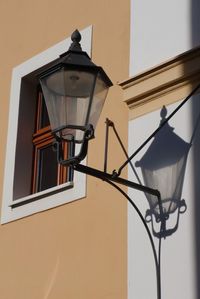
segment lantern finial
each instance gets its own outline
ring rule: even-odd
[[[74,51],[82,51],[82,49],[80,43],[81,39],[81,35],[80,33],[77,29],[72,33],[71,37],[72,43],[69,49],[69,50]]]
[[[162,119],[162,121],[161,122],[165,120],[167,115],[167,110],[165,106],[163,106],[161,110],[160,115]]]

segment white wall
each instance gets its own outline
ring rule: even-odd
[[[154,0],[131,0],[131,20],[130,53],[130,76],[133,76],[195,47],[200,45],[200,20],[199,16],[200,6],[200,0],[170,0],[166,1]],[[199,181],[200,173],[200,169],[198,161],[200,144],[200,129],[199,127],[198,135],[188,157],[187,165],[182,197],[186,200],[187,208],[186,214],[180,215],[180,221],[178,229],[174,234],[162,241],[162,299],[200,299],[200,288],[199,284],[200,274],[200,230],[198,221],[200,212],[200,206],[199,202],[200,194],[200,186]],[[128,213],[128,298],[147,299],[156,299],[156,281],[155,268],[151,246],[144,228],[133,209],[129,206]],[[129,122],[129,156],[139,146],[158,125],[160,120],[159,111],[157,111]],[[175,132],[186,141],[190,140],[195,120],[200,110],[200,99],[196,98],[193,102],[188,103],[169,123],[175,127]],[[128,192],[144,214],[148,206],[147,201],[142,193],[131,190]],[[129,169],[129,180],[137,181],[134,175]],[[134,162],[141,159],[140,158],[144,152],[139,153]],[[169,106],[168,112],[172,110],[177,104]],[[136,169],[141,177],[140,168]],[[157,246],[157,240],[155,240]]]
[[[195,210],[200,197],[195,192],[194,182],[197,177],[195,168],[199,166],[196,158],[194,164],[194,148],[199,153],[199,147],[200,127],[198,127],[194,143],[189,153],[183,189],[182,198],[186,200],[187,210],[185,213],[180,215],[180,221],[178,229],[174,234],[162,241],[161,275],[162,277],[162,299],[176,298],[177,299],[198,299],[196,284],[197,274],[196,270],[198,257],[195,253],[196,251],[197,234],[195,230],[195,215],[197,214]],[[156,299],[156,285],[155,266],[149,240],[141,222],[131,206],[129,206],[128,213],[128,238],[129,242],[128,251],[128,275],[129,279],[128,284],[128,298],[147,299]],[[160,111],[156,111],[129,122],[129,154],[130,156],[154,130],[158,125],[160,121]],[[197,115],[194,115],[194,107],[199,105],[200,98],[196,96],[193,100],[193,103],[189,102],[171,119],[170,125],[175,128],[174,132],[181,137],[184,141],[189,142],[192,134]],[[148,205],[147,201],[143,193],[133,190],[129,190],[129,194],[136,203],[144,215]],[[136,156],[133,162],[139,161],[150,144],[148,144],[143,151]],[[129,180],[137,181],[131,169],[129,169]],[[167,106],[168,113],[174,109],[179,103]],[[140,178],[142,178],[140,168],[136,168]],[[156,247],[158,244],[155,238]]]
[[[175,56],[190,49],[194,46],[200,45],[200,23],[199,14],[200,4],[198,0],[170,0],[166,1],[154,0],[131,0],[131,38],[130,61],[130,76],[134,75]]]

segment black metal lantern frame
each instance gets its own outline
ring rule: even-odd
[[[60,56],[60,57],[47,66],[47,69],[42,72],[39,77],[45,99],[53,133],[58,141],[63,140],[69,141],[73,140],[76,143],[83,143],[86,139],[90,139],[94,137],[93,130],[95,127],[102,109],[109,87],[112,86],[112,82],[101,67],[94,64],[89,57],[86,52],[82,51],[80,43],[81,35],[77,29],[72,35],[72,43],[68,51]]]
[[[90,59],[86,52],[83,52],[79,43],[81,39],[80,33],[76,30],[72,35],[72,43],[68,51],[60,56],[57,60],[53,61],[40,76],[39,80],[41,84],[48,111],[53,134],[56,140],[55,144],[57,152],[58,162],[64,165],[69,165],[73,170],[87,174],[102,180],[113,186],[128,200],[135,210],[143,223],[149,238],[152,247],[156,269],[157,281],[157,298],[161,299],[160,259],[161,238],[166,236],[166,215],[163,210],[161,195],[159,190],[142,185],[140,181],[137,183],[130,181],[121,177],[121,173],[124,168],[144,147],[168,122],[195,93],[200,88],[200,84],[196,87],[180,105],[173,111],[129,158],[112,122],[107,119],[107,124],[105,150],[104,171],[102,171],[80,164],[87,154],[89,140],[94,138],[94,130],[102,109],[108,90],[112,83],[102,68],[94,64]],[[160,232],[155,236],[159,237],[159,243],[158,256],[157,254],[152,235],[145,219],[131,198],[115,183],[127,186],[132,188],[157,197],[157,210],[160,227]],[[107,169],[108,126],[112,126],[126,156],[126,160],[119,169],[108,174]],[[72,150],[72,154],[68,159],[64,159],[62,149],[62,141],[69,143]],[[81,143],[81,148],[79,154],[75,156],[75,144]]]

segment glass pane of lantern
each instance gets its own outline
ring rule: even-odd
[[[62,114],[67,118],[62,122],[70,125],[81,126],[85,126],[87,114],[89,106],[89,102],[90,98],[81,98],[69,97],[65,97],[65,101],[66,105],[65,110]],[[62,130],[62,136],[64,139],[71,140],[73,135],[74,138],[75,136],[76,141],[80,143],[83,138],[83,136],[84,132],[82,130],[70,128],[67,128]]]
[[[88,112],[90,97],[92,93],[94,84],[95,76],[93,73],[80,71],[68,70],[62,68],[52,73],[41,79],[41,84],[47,107],[49,115],[52,130],[58,130],[59,128],[63,128],[62,137],[66,139],[71,140],[73,135],[77,142],[82,140],[83,134],[82,130],[70,129],[66,129],[66,126],[85,126]]]
[[[96,85],[95,87],[93,99],[91,108],[90,115],[88,123],[93,125],[94,129],[95,129],[100,116],[101,112],[103,108],[104,103],[108,92],[109,86],[107,86],[101,75],[102,74],[98,74],[96,81]]]

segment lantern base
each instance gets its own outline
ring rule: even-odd
[[[60,140],[67,142],[73,142],[79,144],[83,143],[85,138],[89,139],[93,139],[94,137],[94,130],[92,125],[90,124],[87,126],[68,125],[67,125],[59,127],[56,129],[52,130],[52,133],[57,141],[60,142]],[[77,132],[81,132],[83,137],[78,139],[77,136]],[[87,135],[87,137],[85,136]],[[86,135],[85,134],[86,132]]]
[[[83,141],[79,143],[81,143],[81,148],[79,154],[75,156],[75,144],[78,143],[73,137],[69,140],[62,138],[62,135],[58,136],[59,130],[52,131],[53,134],[56,140],[54,144],[55,149],[57,153],[57,157],[58,163],[59,163],[64,166],[80,164],[79,163],[86,157],[88,148],[88,141],[93,138],[94,138],[94,130],[92,125],[88,125],[87,127],[81,127],[81,130],[84,130]],[[64,159],[63,154],[62,143],[64,142],[68,142],[70,146],[70,155],[68,159]],[[62,129],[76,129],[80,129],[80,127],[74,126],[64,126],[66,127],[62,127]]]

